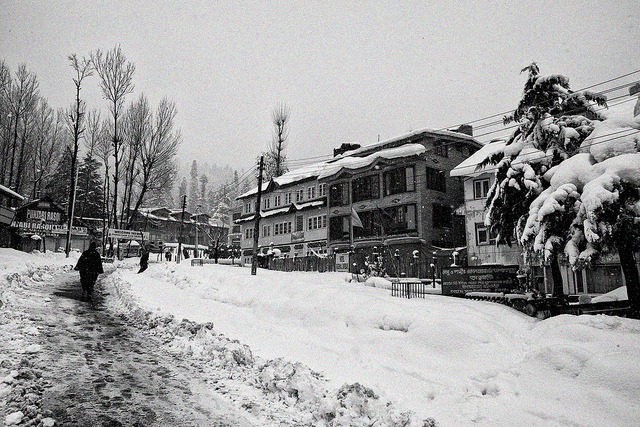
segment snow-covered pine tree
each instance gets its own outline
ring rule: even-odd
[[[488,212],[485,221],[497,235],[497,244],[510,244],[513,238],[520,235],[528,216],[531,204],[548,185],[543,176],[549,169],[575,154],[582,141],[593,131],[592,121],[601,118],[593,104],[606,105],[606,98],[590,92],[572,92],[567,77],[560,75],[540,76],[538,65],[534,63],[522,70],[529,73],[522,97],[513,115],[504,117],[504,123],[517,122],[518,126],[507,141],[504,149],[485,160],[481,165],[496,164],[495,182],[489,193],[487,201]],[[544,253],[546,259],[551,265],[554,282],[554,295],[562,296],[562,282],[556,254],[569,237],[566,230],[555,228],[569,220],[563,217],[550,220],[543,234],[546,239],[543,243],[520,239],[524,250],[529,257]]]
[[[82,218],[101,218],[103,212],[104,192],[102,186],[102,177],[99,171],[102,165],[96,158],[87,154],[80,165],[78,173],[78,184],[76,198],[78,202],[76,210],[76,215]]]

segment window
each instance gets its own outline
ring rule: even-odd
[[[434,168],[426,167],[426,183],[427,189],[443,192],[446,192],[446,181],[445,172]]]
[[[382,232],[387,235],[400,234],[417,230],[416,215],[416,205],[412,204],[410,205],[405,205],[389,207],[384,209],[380,208],[376,211],[371,211],[375,213],[373,220],[382,228]]]
[[[433,218],[433,228],[451,228],[452,224],[452,208],[447,205],[437,204],[433,204],[433,212],[432,210]]]
[[[251,202],[246,202],[244,206],[244,214],[249,213],[253,211],[252,207],[253,203]]]
[[[352,183],[352,199],[354,203],[359,201],[375,199],[379,199],[380,195],[379,177],[376,173],[376,175],[361,177],[354,179]]]
[[[274,196],[274,207],[280,206],[281,204],[281,194],[280,196],[279,194]]]
[[[325,228],[326,226],[326,215],[319,215],[321,216],[316,216],[308,218],[308,230],[312,230],[316,229]]]
[[[448,146],[445,142],[441,142],[437,141],[435,142],[434,143],[434,153],[437,155],[444,157],[448,157]]]
[[[307,188],[307,199],[314,199],[315,197],[316,190],[315,186],[313,186]]]
[[[239,225],[234,225],[232,228],[232,233],[241,233],[241,226]]]
[[[301,215],[297,215],[296,218],[296,231],[303,231],[304,227],[304,217]]]
[[[265,210],[270,208],[270,197],[269,199],[268,197],[263,200],[263,209],[265,209]]]
[[[479,199],[486,198],[489,192],[489,179],[480,179],[478,180],[474,180],[473,184],[474,198],[475,199]]]
[[[263,227],[263,237],[267,237],[271,235],[271,226],[267,225],[266,225],[264,226]]]
[[[246,229],[245,230],[245,239],[252,239],[254,235],[254,229],[252,228],[248,228]]]
[[[318,185],[318,192],[319,197],[327,196],[326,195],[326,190],[327,184],[323,183]]]
[[[497,233],[490,231],[488,227],[483,224],[485,223],[475,223],[476,239],[476,243],[479,247],[481,245],[496,244]]]
[[[292,223],[290,222],[284,222],[282,223],[274,224],[274,235],[278,235],[287,234],[291,233],[291,227]]]
[[[285,194],[285,205],[288,205],[292,203],[292,193],[290,192],[286,193]]]
[[[329,225],[329,232],[330,240],[338,240],[349,239],[349,216],[336,216],[330,218]]]
[[[304,190],[302,189],[296,191],[296,202],[302,201],[304,198]]]
[[[344,206],[349,204],[349,186],[347,182],[332,185],[329,191],[329,202],[330,206]]]
[[[384,195],[386,196],[406,192],[415,191],[415,175],[413,166],[404,167],[393,169],[384,173],[383,175],[384,187]]]

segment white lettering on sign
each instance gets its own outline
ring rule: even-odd
[[[51,224],[45,224],[41,223],[29,222],[14,221],[10,226],[15,227],[22,231],[29,232],[42,232],[54,234],[66,234],[67,230],[67,225]],[[85,227],[72,226],[72,234],[77,235],[87,235],[89,230]]]
[[[28,209],[26,214],[27,219],[32,219],[48,221],[55,222],[61,222],[61,213],[59,212],[50,211],[36,210],[32,210]]]
[[[149,233],[140,231],[133,230],[115,229],[109,228],[107,237],[117,239],[130,240],[141,239],[149,240]]]

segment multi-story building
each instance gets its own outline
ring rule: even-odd
[[[185,211],[183,222],[181,209],[171,209],[163,207],[156,208],[142,208],[135,213],[131,229],[149,232],[149,241],[160,241],[172,247],[179,241],[182,222],[182,240],[191,254],[196,241],[196,225],[198,229],[198,239],[199,249],[203,250],[218,243],[224,244],[227,240],[228,228],[216,221],[212,220],[208,214],[202,213],[195,214]]]
[[[322,256],[327,253],[326,238],[327,234],[326,185],[317,181],[317,177],[324,167],[325,163],[318,163],[285,174],[263,184],[260,211],[259,254],[265,254],[271,249],[275,249],[284,257],[308,256],[313,254]],[[244,262],[250,263],[253,253],[257,191],[257,187],[237,197],[242,204],[242,213],[233,223],[241,226],[241,245]]]
[[[465,222],[468,265],[475,266],[491,264],[510,265],[522,265],[523,261],[520,249],[516,243],[511,246],[505,245],[496,245],[496,236],[484,223],[486,212],[487,195],[495,180],[495,172],[491,166],[481,168],[477,166],[491,154],[505,147],[505,141],[497,140],[485,145],[478,151],[455,167],[450,173],[450,177],[457,177],[464,180],[464,206],[457,211],[464,216]]]
[[[449,171],[480,148],[481,144],[472,137],[470,126],[463,126],[456,131],[419,130],[349,152],[344,156],[331,160],[319,176],[319,183],[326,183],[329,189],[328,208],[328,220],[329,224],[328,247],[333,252],[347,251],[354,247],[356,262],[361,265],[363,256],[371,256],[375,251],[386,256],[397,255],[404,260],[410,259],[413,251],[418,250],[423,260],[436,252],[437,257],[449,255],[456,249],[465,247],[464,220],[455,210],[464,203],[463,184],[458,178],[449,178]],[[352,227],[352,211],[356,212],[364,227]]]
[[[458,211],[464,214],[469,265],[517,265],[529,272],[532,283],[542,292],[550,293],[553,287],[553,281],[550,269],[542,260],[524,260],[521,248],[515,240],[511,245],[496,245],[496,238],[485,224],[487,195],[495,180],[495,170],[493,166],[479,167],[482,162],[491,154],[503,148],[506,144],[501,139],[485,145],[473,155],[462,162],[451,171],[450,176],[464,179],[465,205]],[[565,294],[578,294],[583,293],[594,294],[605,293],[624,285],[624,279],[617,255],[606,255],[590,268],[575,271],[568,265],[565,254],[560,254],[560,267]]]

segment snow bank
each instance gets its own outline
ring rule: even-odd
[[[381,279],[372,281],[377,287],[345,282],[344,274],[260,271],[252,277],[248,268],[214,265],[199,267],[170,264],[152,264],[146,274],[138,275],[131,270],[120,270],[112,276],[122,283],[123,297],[133,309],[137,306],[153,315],[213,324],[211,331],[199,335],[215,344],[219,333],[237,340],[230,354],[219,358],[228,362],[248,361],[246,366],[259,372],[260,387],[310,414],[319,423],[357,409],[357,415],[335,425],[357,425],[357,419],[371,421],[370,410],[391,426],[411,410],[419,420],[432,417],[443,425],[633,425],[640,408],[640,402],[632,393],[636,372],[630,372],[630,381],[619,382],[632,357],[640,357],[639,321],[603,316],[561,316],[541,322],[501,305],[433,295],[422,299],[392,298]],[[395,409],[379,414],[379,402],[393,401]],[[339,400],[344,385],[356,395]],[[608,360],[607,375],[597,377],[597,371]],[[186,350],[197,356],[201,350]],[[187,336],[182,344],[195,341]]]

